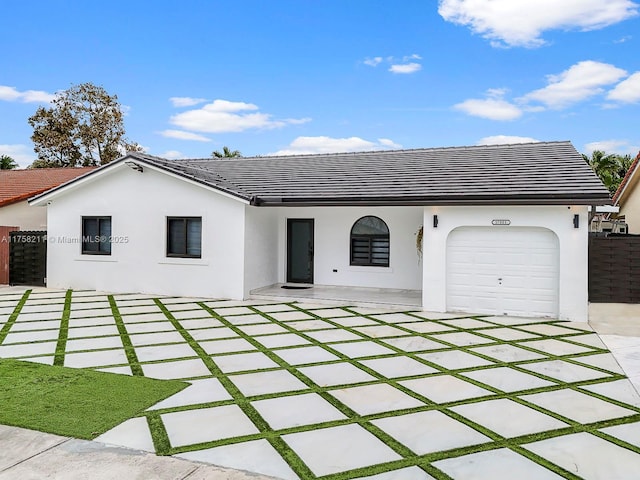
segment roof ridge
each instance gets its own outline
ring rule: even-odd
[[[437,147],[405,148],[385,150],[371,150],[347,152],[307,153],[302,153],[298,154],[294,153],[287,155],[260,155],[244,157],[228,158],[196,158],[190,159],[188,158],[171,161],[185,162],[189,161],[196,162],[224,162],[259,159],[272,159],[298,157],[302,157],[306,158],[313,157],[333,157],[382,154],[393,153],[404,153],[434,151],[464,150],[481,149],[494,149],[498,148],[558,144],[571,144],[570,140],[559,140],[555,141],[543,141],[512,143],[502,144],[480,145],[469,145],[442,147]]]

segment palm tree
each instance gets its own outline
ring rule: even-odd
[[[211,156],[215,158],[235,158],[243,156],[239,150],[231,150],[226,146],[224,146],[222,152],[218,151],[213,151]]]
[[[8,155],[0,155],[0,170],[10,170],[18,168],[19,165],[17,163],[13,158]]]
[[[604,184],[611,193],[615,193],[622,180],[631,166],[632,160],[630,155],[606,154],[604,151],[596,150],[592,152],[591,157],[582,154],[583,159],[588,163]]]

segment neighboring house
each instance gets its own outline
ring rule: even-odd
[[[628,225],[628,233],[635,234],[640,234],[640,188],[637,187],[640,182],[640,174],[638,167],[640,160],[640,152],[627,172],[616,192],[613,197],[612,204],[619,207],[618,217],[624,216],[626,224]]]
[[[422,290],[422,307],[426,310],[550,317],[578,321],[587,321],[588,205],[610,204],[607,190],[569,141],[527,144],[277,157],[169,161],[135,152],[29,201],[33,206],[48,206],[49,238],[48,285],[52,287],[242,299],[259,287],[286,282],[357,287]],[[423,226],[422,260],[416,251],[416,233]]]
[[[20,230],[25,231],[34,230],[41,231],[47,229],[47,219],[46,208],[33,209],[29,207],[27,199],[60,185],[90,171],[96,167],[87,167],[85,168],[61,168],[14,170],[0,170],[0,284],[5,284],[9,282],[9,235],[11,231]]]
[[[83,167],[81,168],[51,168],[16,170],[0,170],[0,226],[10,226],[17,227],[21,230],[47,230],[46,209],[38,209],[30,208],[27,199],[71,180],[94,169],[96,167]]]

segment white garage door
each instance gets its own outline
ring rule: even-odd
[[[558,294],[559,250],[557,236],[552,232],[543,228],[481,227],[465,227],[451,231],[447,243],[447,310],[483,314],[546,317],[558,318]]]

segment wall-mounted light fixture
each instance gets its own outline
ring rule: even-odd
[[[574,228],[579,228],[579,214],[574,214],[573,219],[573,224]]]
[[[433,215],[433,228],[437,228],[438,226],[438,217],[437,215]]]
[[[140,172],[141,174],[143,171],[143,167],[140,165],[132,161],[125,161],[124,164],[136,171]]]

